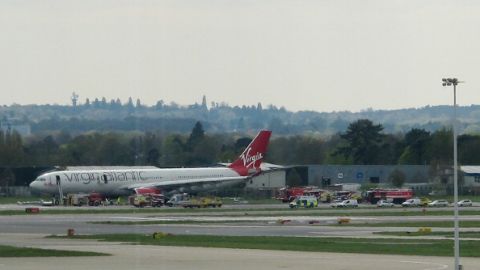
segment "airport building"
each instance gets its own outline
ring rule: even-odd
[[[262,163],[261,167],[263,171],[269,171],[254,177],[247,182],[246,187],[248,189],[275,189],[283,187],[286,185],[286,167],[268,163]]]
[[[385,184],[390,183],[390,179],[393,172],[397,170],[405,174],[405,183],[421,183],[428,182],[429,176],[429,166],[419,165],[308,165],[308,181],[309,185],[321,186],[327,184],[331,185],[349,183],[364,184],[368,183],[377,184]]]
[[[432,190],[432,186],[429,182],[429,166],[417,165],[305,165],[303,166],[290,166],[284,167],[280,170],[274,170],[271,172],[264,173],[254,178],[247,184],[247,188],[254,189],[275,189],[285,186],[317,186],[322,187],[338,185],[346,185],[360,186],[364,184],[372,184],[387,185],[391,184],[391,176],[394,171],[400,171],[405,177],[405,186],[411,188],[420,193],[427,193]]]
[[[404,187],[412,188],[417,195],[426,195],[434,191],[439,194],[451,194],[453,187],[453,171],[449,165],[443,168],[437,168],[436,172],[432,172],[431,166],[427,165],[306,165],[302,166],[292,166],[282,167],[282,169],[264,173],[250,180],[246,187],[252,190],[256,189],[265,190],[274,190],[284,186],[308,186],[308,185],[321,187],[341,185],[345,187],[359,187],[365,184],[391,185],[392,174],[396,171],[400,171],[405,177]],[[480,166],[461,166],[459,174],[460,185],[462,194],[480,194]]]
[[[463,173],[463,185],[467,192],[473,194],[477,195],[480,194],[480,166],[460,166],[461,170]]]

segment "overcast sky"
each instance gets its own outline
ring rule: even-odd
[[[0,104],[68,104],[72,91],[78,92],[81,103],[87,98],[119,98],[125,102],[129,96],[150,105],[161,99],[168,103],[172,101],[185,105],[200,102],[204,94],[209,101],[226,102],[231,105],[272,104],[296,111],[301,110],[328,111],[374,109],[392,109],[452,103],[452,90],[441,86],[441,77],[454,76],[467,82],[458,87],[458,101],[461,105],[480,104],[480,1],[365,0],[295,1],[230,0],[120,1],[116,0],[40,1],[2,0],[0,6]]]

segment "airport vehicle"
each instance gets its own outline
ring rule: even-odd
[[[374,189],[371,189],[366,192],[366,197],[365,195],[366,200],[372,204],[376,204],[379,200],[387,200],[392,202],[396,204],[400,204],[412,198],[413,198],[413,190],[411,189],[385,189],[378,188]]]
[[[415,199],[411,199],[407,200],[401,204],[403,208],[404,207],[416,207],[421,206],[421,200],[418,198],[413,198]]]
[[[289,204],[290,209],[291,208],[301,208],[299,207],[310,208],[317,207],[318,205],[318,201],[316,196],[300,196],[296,198]]]
[[[424,207],[429,205],[432,201],[429,199],[425,197],[422,197],[420,200],[420,206],[423,206]]]
[[[355,208],[358,207],[358,201],[354,199],[347,199],[349,200],[344,200],[340,202],[331,204],[331,207],[338,208],[344,208],[351,207]]]
[[[334,196],[332,192],[328,191],[326,191],[322,193],[319,198],[319,201],[325,203],[329,203],[333,200]]]
[[[276,197],[277,200],[280,200],[285,203],[286,202],[292,202],[296,197],[300,196],[309,195],[317,197],[319,197],[324,191],[315,186],[305,186],[301,187],[285,187],[281,188],[278,192],[278,194]]]
[[[184,201],[191,199],[190,198],[190,196],[186,193],[183,193],[179,194],[175,194],[170,197],[170,198],[165,204],[170,207],[175,206],[179,206],[183,200]]]
[[[67,198],[66,196],[67,201],[67,205],[79,206],[88,205],[89,201],[89,194],[79,193],[81,194],[67,194]]]
[[[156,207],[160,207],[165,204],[165,199],[163,195],[161,194],[136,194],[132,196],[134,198],[129,198],[129,199],[135,207],[139,207],[142,208],[147,206]]]
[[[107,195],[127,195],[142,189],[159,189],[163,192],[172,192],[176,190],[201,189],[212,189],[226,185],[231,185],[244,182],[261,173],[260,166],[266,153],[271,131],[261,130],[238,158],[226,167],[213,167],[203,168],[145,169],[132,167],[131,169],[91,170],[77,170],[55,171],[42,174],[29,185],[32,192],[44,194],[73,193],[88,193],[95,192]]]
[[[184,201],[180,204],[182,207],[187,208],[200,208],[213,207],[213,208],[217,207],[221,207],[223,203],[220,199],[216,198],[205,197],[202,197],[198,198],[191,198],[190,200]]]
[[[465,200],[458,201],[458,206],[461,207],[466,207],[473,206],[473,202],[472,201],[468,199],[463,199]]]
[[[220,207],[224,204],[223,203],[220,199],[216,198],[208,197],[192,197],[188,194],[187,193],[184,193],[180,194],[176,194],[171,197],[165,204],[168,206],[172,207],[174,206],[178,206],[186,208],[195,208],[216,207]]]
[[[392,202],[390,202],[385,200],[381,200],[377,202],[377,207],[394,207],[395,204]]]
[[[432,202],[428,203],[428,206],[431,207],[445,207],[449,205],[449,202],[445,200],[435,200]]]
[[[105,199],[105,197],[103,194],[95,192],[93,192],[88,195],[88,205],[91,206],[98,206],[102,204]]]

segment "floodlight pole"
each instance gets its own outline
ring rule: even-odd
[[[460,264],[460,257],[459,234],[459,217],[458,194],[458,175],[457,152],[457,127],[456,106],[456,87],[459,82],[457,78],[451,78],[445,79],[444,77],[443,82],[443,86],[448,86],[453,85],[454,95],[453,110],[454,108],[453,117],[453,126],[454,162],[454,215],[454,266],[454,270],[462,270],[462,266]]]
[[[459,241],[459,222],[458,189],[458,173],[457,138],[457,122],[456,111],[457,107],[456,102],[456,83],[453,84],[454,92],[454,121],[453,125],[454,155],[454,240],[455,270],[461,270],[460,267],[459,256],[460,258],[459,250],[460,252]]]

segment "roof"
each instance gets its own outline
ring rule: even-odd
[[[460,166],[460,170],[467,174],[480,174],[480,166]]]

